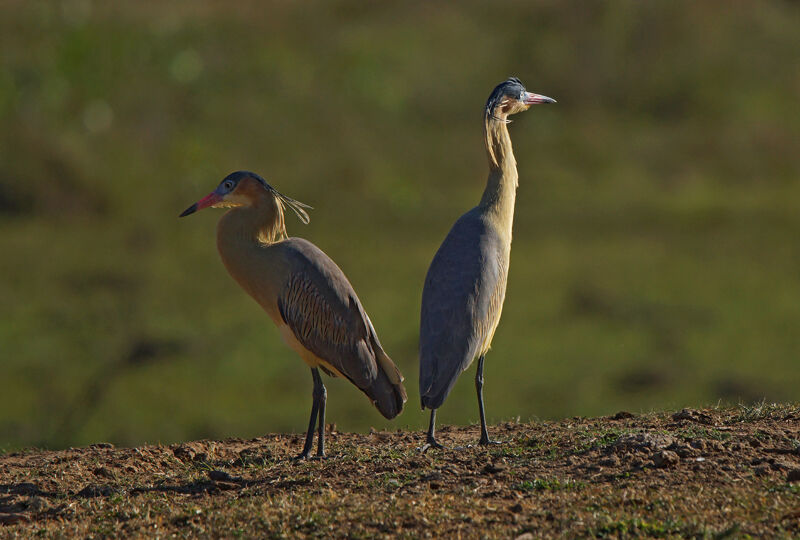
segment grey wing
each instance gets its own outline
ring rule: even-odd
[[[285,242],[292,265],[291,274],[278,299],[278,307],[282,317],[300,343],[318,357],[326,361],[361,389],[371,386],[377,375],[376,350],[380,345],[373,327],[351,285],[344,274],[330,258],[309,242],[299,239],[291,239]]]
[[[427,275],[423,291],[420,330],[420,392],[423,406],[438,408],[447,396],[460,373],[467,369],[488,337],[499,314],[505,290],[506,275],[501,242],[495,232],[475,215],[468,213],[457,221],[433,259]]]

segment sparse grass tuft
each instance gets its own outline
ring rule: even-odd
[[[729,440],[732,437],[730,433],[713,428],[708,428],[695,425],[689,425],[691,426],[681,429],[676,433],[685,439],[707,439],[721,441]]]
[[[537,478],[531,481],[527,480],[523,481],[515,485],[514,488],[522,492],[533,491],[571,491],[583,489],[587,485],[583,482],[567,479],[563,480],[558,478]]]
[[[616,538],[637,537],[644,537],[663,538],[678,535],[682,536],[686,535],[689,529],[686,525],[680,522],[671,520],[663,521],[649,520],[637,517],[611,521],[599,527],[590,530],[588,534],[601,538],[612,537]]]
[[[764,419],[783,419],[790,415],[800,415],[800,406],[796,404],[778,403],[767,402],[766,399],[752,404],[740,403],[737,405],[738,414],[731,419],[731,422],[751,422]]]
[[[580,442],[575,445],[574,452],[583,452],[597,448],[602,448],[613,445],[622,437],[636,433],[641,430],[628,428],[610,427],[612,428],[605,427],[601,428],[592,428],[579,434]]]

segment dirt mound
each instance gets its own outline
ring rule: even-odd
[[[449,448],[423,451],[421,434],[398,431],[348,435],[329,428],[329,458],[322,460],[292,461],[302,444],[300,435],[275,435],[249,440],[199,441],[176,445],[118,449],[107,443],[60,451],[26,451],[0,457],[0,535],[97,537],[109,535],[178,536],[442,537],[641,536],[800,536],[800,405],[761,405],[756,407],[643,415],[619,414],[607,418],[501,424],[490,431],[505,444],[488,447],[473,446],[479,435],[476,427],[440,429],[441,439]]]

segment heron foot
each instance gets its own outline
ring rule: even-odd
[[[433,445],[429,443],[426,443],[422,446],[417,448],[418,452],[425,453],[432,448],[441,449],[446,448],[442,445],[437,443]]]
[[[478,444],[483,446],[500,445],[504,444],[504,441],[492,440],[487,437],[482,436],[478,443]]]
[[[437,449],[441,449],[446,448],[441,444],[433,437],[428,435],[425,443],[423,446],[419,447],[419,451],[423,453],[427,452],[431,448]]]
[[[427,445],[432,448],[435,448],[440,449],[445,447],[437,441],[434,437],[429,435],[426,439],[426,445]]]
[[[297,462],[307,460],[325,460],[329,458],[325,453],[317,453],[312,456],[310,451],[306,452],[302,452],[292,459]]]

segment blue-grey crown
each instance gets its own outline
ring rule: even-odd
[[[487,116],[492,114],[495,108],[502,102],[503,98],[507,96],[516,99],[521,99],[526,89],[520,80],[515,77],[509,77],[507,80],[497,85],[488,98],[485,109],[485,113]]]

